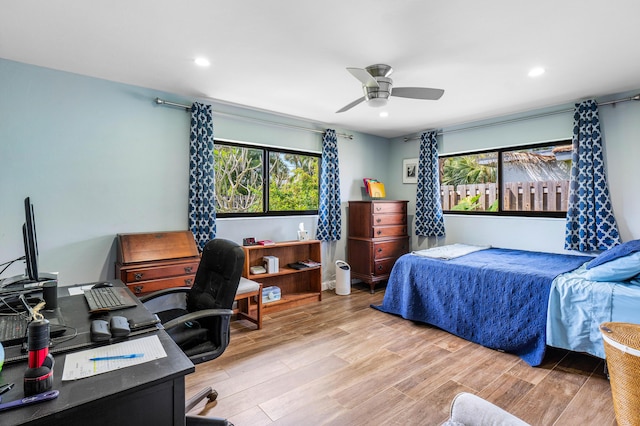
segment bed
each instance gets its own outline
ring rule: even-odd
[[[542,363],[547,345],[588,353],[604,358],[598,327],[604,321],[640,322],[640,316],[632,311],[640,300],[640,286],[621,282],[596,282],[585,278],[588,262],[594,260],[592,256],[569,255],[496,248],[479,247],[461,255],[447,256],[446,250],[441,256],[427,257],[416,252],[402,256],[395,264],[390,276],[382,304],[373,308],[411,320],[428,323],[463,338],[487,347],[516,354],[533,367]]]
[[[579,352],[584,352],[605,359],[603,340],[599,327],[603,322],[627,322],[640,324],[640,279],[620,281],[596,281],[589,279],[586,264],[575,270],[560,275],[553,281],[550,292],[547,322],[547,345]]]

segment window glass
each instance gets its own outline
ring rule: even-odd
[[[462,211],[498,211],[498,192],[497,188],[498,164],[498,152],[483,153],[444,157],[440,159],[441,190],[443,194],[442,204],[443,210]]]
[[[571,145],[559,145],[535,148],[506,151],[502,153],[502,175],[503,211],[511,211],[562,212],[567,212],[567,206],[571,160]]]
[[[290,153],[269,152],[269,211],[309,211],[318,209],[318,192],[319,158],[314,156]]]
[[[245,146],[240,144],[217,141],[214,146],[215,166],[215,186],[217,215],[221,217],[299,214],[317,214],[319,199],[319,170],[320,154],[308,153],[286,150],[278,150],[265,147]]]
[[[443,211],[460,212],[529,215],[559,217],[566,213],[571,163],[571,141],[563,141],[553,144],[539,144],[530,146],[509,148],[483,152],[443,156],[439,158],[440,171],[441,197]]]
[[[244,147],[214,144],[216,210],[218,214],[233,213],[263,213],[263,150]]]

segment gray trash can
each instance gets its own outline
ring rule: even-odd
[[[336,284],[335,291],[337,295],[349,295],[351,289],[350,266],[345,262],[341,260],[336,260]]]

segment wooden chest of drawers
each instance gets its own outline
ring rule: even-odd
[[[397,258],[409,251],[409,241],[407,223],[407,201],[375,200],[377,201],[349,201],[348,240],[348,261],[351,267],[352,278],[357,278],[369,284],[372,293],[376,283],[387,280]]]
[[[173,231],[169,232],[122,234],[117,235],[117,248],[116,277],[121,279],[135,295],[141,295],[158,290],[171,287],[189,286],[193,284],[200,259],[199,253],[191,231]]]

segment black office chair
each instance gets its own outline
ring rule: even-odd
[[[207,387],[191,398],[186,402],[185,407],[186,417],[185,415],[186,426],[234,426],[228,420],[216,417],[207,417],[187,413],[191,410],[201,401],[205,398],[208,398],[211,402],[217,397],[217,393],[211,387]]]
[[[230,319],[233,313],[232,308],[242,272],[245,257],[244,252],[238,244],[224,239],[215,239],[208,242],[204,248],[193,286],[162,289],[139,298],[151,312],[157,314],[167,332],[194,364],[211,360],[220,356],[229,344],[230,336]],[[205,417],[187,414],[186,421],[187,426],[211,425],[232,426],[227,420],[221,418]],[[187,401],[185,407],[186,413],[206,397],[211,401],[216,400],[217,392],[208,387]]]
[[[215,239],[208,242],[203,249],[201,260],[192,287],[177,287],[160,290],[139,298],[150,311],[158,315],[166,331],[191,360],[195,364],[215,359],[223,353],[229,343],[230,318],[233,313],[232,308],[242,272],[245,257],[242,248],[234,242],[223,239]]]

